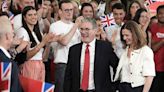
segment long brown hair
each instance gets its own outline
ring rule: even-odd
[[[144,46],[144,44],[145,46],[147,42],[145,38],[144,33],[137,23],[133,21],[128,21],[122,26],[120,35],[122,43],[124,44],[124,49],[127,45],[124,39],[123,40],[122,30],[125,29],[129,30],[132,34],[133,41],[134,47],[132,48],[137,49],[138,49]]]

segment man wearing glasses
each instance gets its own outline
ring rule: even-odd
[[[95,20],[90,18],[87,18],[82,20],[80,26],[80,30],[81,38],[82,42],[71,47],[69,51],[67,68],[66,69],[64,84],[64,92],[114,92],[113,87],[113,86],[111,83],[110,71],[110,67],[108,66],[112,66],[114,69],[116,68],[118,63],[118,59],[116,55],[113,50],[111,43],[99,40],[96,40],[96,33],[98,30],[98,28]]]
[[[77,30],[79,23],[80,17],[75,23],[75,25],[72,21],[73,15],[73,6],[71,2],[69,1],[61,1],[59,4],[59,14],[61,19],[58,21],[52,24],[51,24],[50,28],[50,32],[52,32],[56,34],[61,35],[58,41],[54,44],[53,45],[54,51],[54,55],[55,71],[55,92],[63,92],[63,84],[64,80],[65,70],[67,63],[69,47],[75,44],[80,42],[80,34],[78,30]]]

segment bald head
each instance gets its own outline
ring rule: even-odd
[[[11,32],[12,31],[12,27],[10,22],[7,16],[0,16],[0,34],[3,34],[7,32]]]
[[[7,16],[0,16],[0,46],[4,47],[7,51],[12,45],[14,34],[13,30],[12,32],[12,27],[10,22]]]

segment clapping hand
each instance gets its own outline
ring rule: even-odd
[[[57,35],[51,32],[47,34],[46,33],[43,37],[43,40],[42,41],[46,44],[51,42],[55,42],[59,40],[57,39],[59,39],[61,35]]]
[[[20,44],[21,44],[22,40],[23,42],[23,36],[22,38],[18,38],[16,35],[13,40],[11,48],[12,47],[14,47]]]

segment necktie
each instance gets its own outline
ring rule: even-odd
[[[89,77],[89,70],[90,62],[89,49],[89,45],[86,45],[85,55],[84,62],[84,66],[82,79],[81,88],[84,92],[85,91],[88,89]]]

